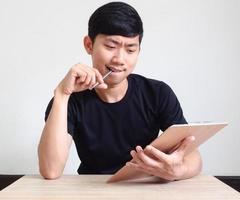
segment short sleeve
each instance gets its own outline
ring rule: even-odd
[[[187,122],[183,114],[183,112],[180,104],[177,98],[177,97],[173,91],[167,84],[163,83],[160,89],[159,105],[158,108],[159,112],[160,128],[163,132],[164,131],[170,126],[174,124],[186,124]]]
[[[71,100],[71,99],[70,97],[68,104],[68,112],[67,116],[68,116],[67,118],[68,122],[67,120],[67,125],[68,133],[72,136],[74,135],[75,125],[75,113],[73,108],[74,108],[73,104]],[[46,122],[50,112],[53,104],[54,98],[52,98],[49,103],[45,112],[45,122]]]

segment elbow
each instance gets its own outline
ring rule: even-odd
[[[62,174],[63,173],[63,169],[57,165],[52,163],[49,163],[45,158],[40,156],[40,152],[39,154],[39,162],[38,164],[39,168],[39,172],[41,176],[45,179],[52,180],[58,179]]]
[[[39,172],[43,178],[50,180],[54,180],[60,178],[62,174],[63,170],[56,169],[55,167],[52,167],[48,165],[45,163],[43,163],[39,162]]]
[[[40,173],[43,178],[49,180],[54,180],[60,178],[62,174],[60,173],[58,173],[54,171],[49,171],[39,170]]]

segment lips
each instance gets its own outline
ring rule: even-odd
[[[113,72],[118,73],[126,70],[124,69],[115,67],[107,65],[106,66],[107,69],[112,71]]]

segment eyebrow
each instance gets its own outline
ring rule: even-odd
[[[111,42],[117,45],[120,45],[122,43],[118,41],[113,39],[114,38],[106,38],[107,43],[108,42]],[[126,46],[131,47],[139,46],[138,43],[128,43],[130,44],[126,44]]]

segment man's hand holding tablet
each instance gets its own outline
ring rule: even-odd
[[[200,145],[215,134],[221,129],[225,127],[228,123],[198,123],[194,124],[188,124],[174,125],[170,127],[165,131],[149,145],[144,149],[139,146],[136,147],[136,150],[132,150],[131,153],[133,159],[108,180],[109,184],[111,182],[125,181],[123,180],[135,179],[151,175],[155,176],[162,177],[167,180],[173,180],[177,177],[182,175],[186,170],[182,164],[185,156],[189,154],[196,149]]]

